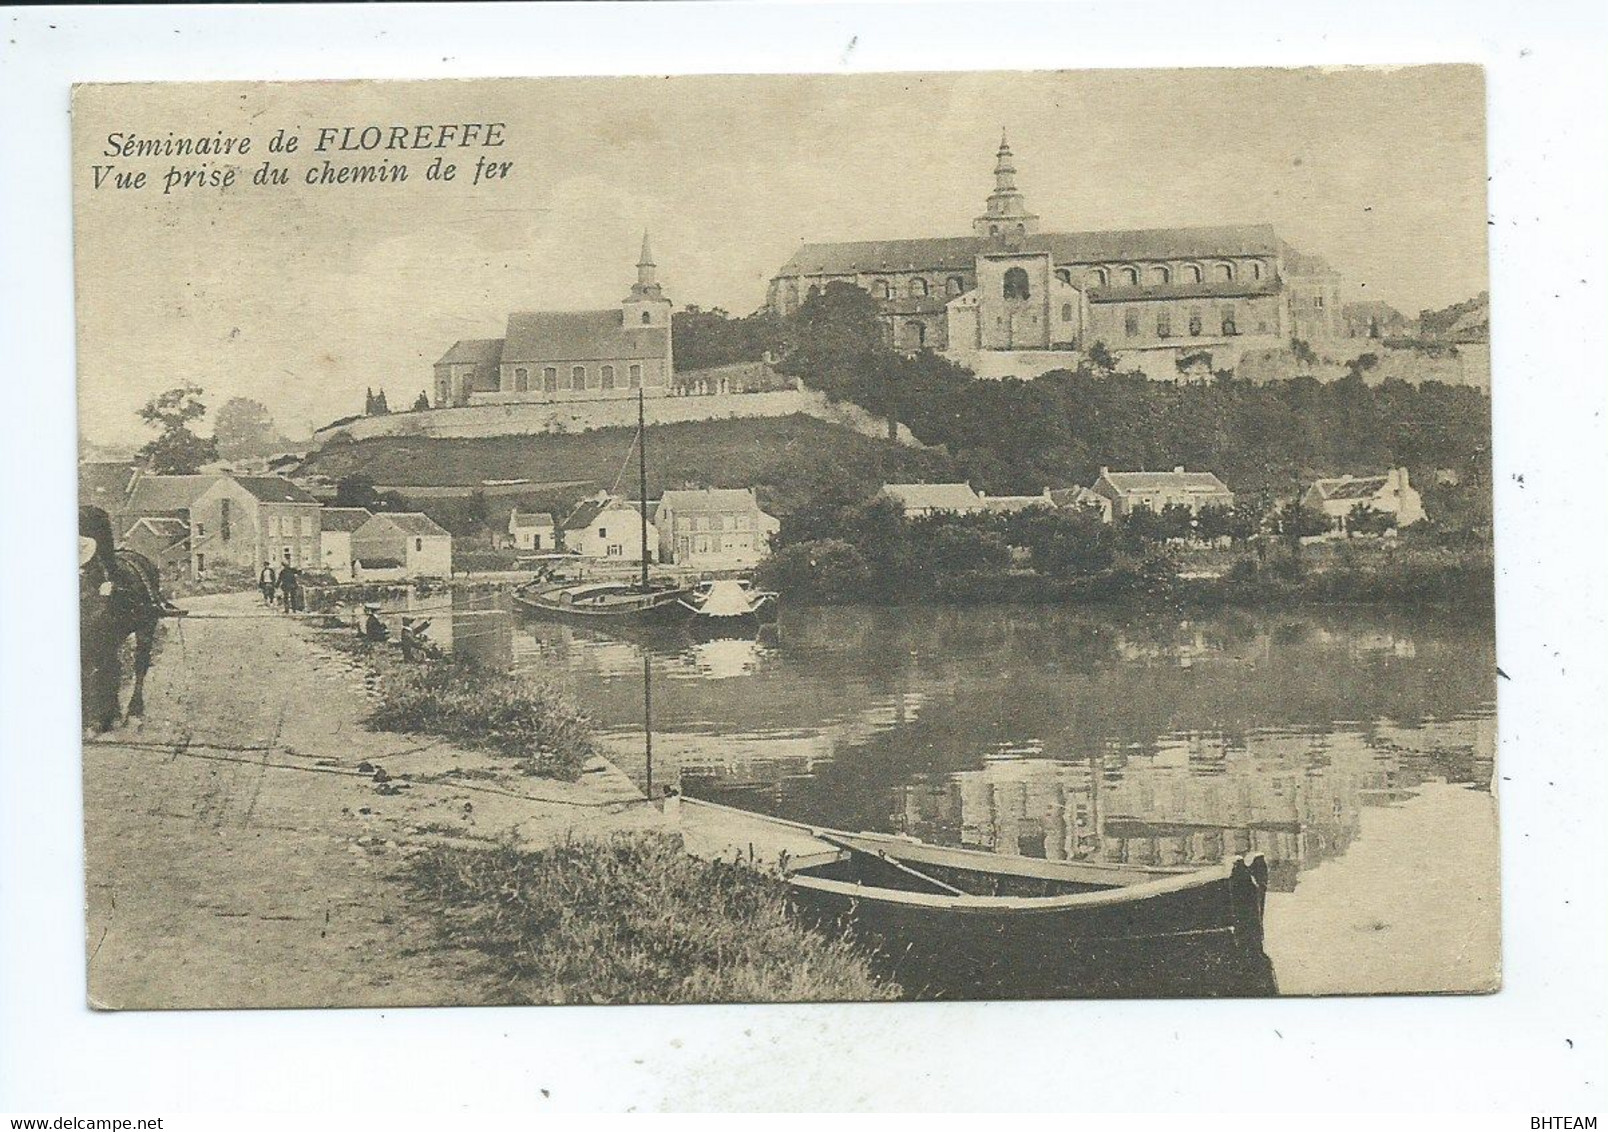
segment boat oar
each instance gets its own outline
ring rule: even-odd
[[[880,850],[874,852],[840,840],[818,830],[811,830],[812,836],[833,846],[850,852],[874,856],[899,871],[936,887],[952,895],[961,896],[969,895],[965,891],[926,874],[912,867]]]

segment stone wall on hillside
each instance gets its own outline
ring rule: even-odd
[[[633,400],[599,400],[589,401],[499,403],[440,408],[360,418],[316,431],[313,439],[320,445],[341,434],[353,440],[409,436],[456,439],[511,435],[566,434],[615,427],[633,427],[637,421],[637,403]],[[869,437],[894,440],[910,447],[921,447],[908,429],[850,403],[832,402],[820,391],[803,388],[768,392],[708,394],[653,398],[644,403],[645,420],[651,425],[726,419],[781,417],[800,413],[843,426]]]
[[[1307,373],[1323,382],[1337,381],[1349,373],[1346,363],[1363,354],[1371,353],[1379,357],[1379,364],[1364,372],[1364,381],[1373,386],[1391,377],[1415,384],[1434,380],[1450,385],[1465,385],[1489,392],[1491,383],[1489,346],[1483,343],[1459,344],[1452,350],[1435,353],[1409,348],[1390,348],[1376,341],[1349,339],[1334,344],[1314,343],[1313,348],[1320,360],[1311,366],[1302,366],[1288,349],[1269,350],[1247,353],[1236,369],[1236,376],[1259,384]]]

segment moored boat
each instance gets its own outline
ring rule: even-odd
[[[914,997],[971,998],[1265,994],[1277,991],[1261,942],[1268,865],[1259,854],[1202,868],[1182,869],[1083,861],[1058,861],[939,846],[888,834],[843,832],[792,822],[684,797],[670,802],[690,853],[720,859],[746,859],[779,871],[797,908],[831,931],[847,931],[870,946],[879,965]]]
[[[775,592],[756,590],[748,579],[722,579],[700,584],[689,594],[680,599],[688,618],[688,624],[694,631],[715,634],[726,632],[747,632],[776,621],[778,596]]]
[[[538,582],[515,588],[512,599],[521,609],[544,615],[585,622],[624,622],[642,624],[671,624],[688,616],[681,600],[692,592],[691,587],[651,583],[645,588],[639,584],[619,580],[584,583],[545,584]]]

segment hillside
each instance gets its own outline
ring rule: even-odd
[[[668,486],[759,487],[762,503],[785,514],[795,506],[800,490],[827,477],[869,486],[891,480],[938,479],[953,475],[951,464],[942,453],[916,450],[866,437],[847,428],[800,414],[786,417],[699,421],[648,428],[649,495],[655,496]],[[577,496],[613,486],[625,467],[621,493],[636,495],[635,461],[627,463],[635,429],[615,428],[571,434],[453,439],[394,437],[330,444],[309,456],[300,472],[326,476],[336,481],[356,474],[380,485],[433,487],[460,485],[468,491],[488,481],[527,479],[535,484],[586,483],[572,491]]]

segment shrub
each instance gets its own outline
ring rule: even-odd
[[[512,1001],[527,1003],[666,1003],[843,1001],[897,998],[901,988],[874,976],[866,957],[844,938],[830,938],[804,925],[787,907],[785,884],[742,866],[693,859],[672,838],[649,834],[562,845],[539,852],[523,852],[508,844],[490,850],[439,846],[411,857],[406,880],[450,944],[487,955]]]

